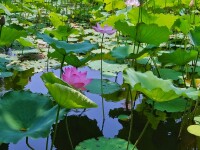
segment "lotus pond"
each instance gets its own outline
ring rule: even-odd
[[[109,150],[113,149],[120,150],[196,150],[200,149],[200,90],[200,1],[196,0],[63,0],[0,0],[0,137],[0,150]]]

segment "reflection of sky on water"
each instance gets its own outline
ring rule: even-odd
[[[119,123],[117,119],[110,118],[108,114],[110,109],[117,108],[121,107],[123,102],[121,101],[116,103],[112,102],[108,102],[104,101],[105,115],[105,119],[103,131],[103,135],[106,137],[113,137],[117,135],[119,130],[122,128],[121,124]],[[102,104],[101,97],[98,95],[86,92],[85,91],[86,96],[92,100],[93,101],[97,103],[98,107],[99,108],[88,109],[81,115],[87,115],[90,119],[94,120],[93,119],[97,120],[99,129],[101,130],[102,128],[103,117],[102,112]],[[47,90],[42,81],[40,77],[40,76],[44,73],[40,72],[31,77],[31,81],[25,88],[25,89],[29,89],[33,92],[36,93],[41,93],[46,94]],[[30,139],[30,145],[36,149],[37,150],[44,150],[45,148],[46,139],[42,139],[34,140]],[[22,140],[16,144],[10,144],[9,146],[9,150],[28,150],[27,146],[25,144],[25,140]],[[96,78],[100,79],[100,72],[95,70],[91,71],[89,67],[85,67],[78,70],[83,71],[88,71],[87,77],[90,78]],[[79,115],[80,114],[82,110],[73,110],[68,114],[70,115],[75,114]],[[123,81],[122,80],[122,75],[120,72],[117,79],[117,81],[120,85]],[[59,77],[59,70],[54,70],[53,72]],[[116,80],[115,79],[115,77],[109,79],[112,81]]]

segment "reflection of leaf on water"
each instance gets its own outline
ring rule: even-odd
[[[67,117],[69,128],[69,130],[71,137],[73,145],[76,146],[78,143],[83,141],[84,140],[92,138],[96,138],[103,135],[97,125],[97,122],[98,121],[89,119],[87,116],[80,116],[82,117],[76,116],[69,116]],[[55,147],[60,150],[70,150],[71,147],[70,146],[69,139],[68,139],[66,127],[65,122],[67,120],[63,120],[58,124],[58,128],[55,141]]]
[[[28,83],[30,79],[30,77],[33,75],[34,69],[32,68],[29,69],[24,71],[18,71],[14,70],[13,73],[14,74],[10,77],[4,79],[5,87],[7,90],[12,89],[16,90],[20,90],[24,88]]]

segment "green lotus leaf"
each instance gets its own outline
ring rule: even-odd
[[[1,46],[6,46],[10,45],[13,41],[21,37],[21,36],[25,36],[26,34],[27,33],[23,30],[18,30],[13,28],[7,27],[3,27],[1,32],[0,45]]]
[[[176,80],[180,79],[180,76],[182,76],[182,73],[174,70],[173,69],[163,68],[159,68],[158,70],[160,74],[160,76],[164,79],[169,79]],[[156,75],[157,75],[157,71],[155,70],[152,72]]]
[[[187,131],[192,134],[196,136],[200,136],[200,125],[190,125],[189,127],[188,125]]]
[[[187,88],[189,89],[183,88],[178,88],[174,86],[171,80],[164,80],[155,76],[151,71],[148,71],[144,73],[134,71],[136,70],[129,68],[127,69],[126,70],[126,75],[125,72],[123,76],[124,78],[126,83],[130,84],[133,89],[137,91],[139,91],[143,93],[148,97],[155,101],[162,102],[172,100],[177,98],[181,96],[187,97],[193,99],[193,100],[197,100],[199,96],[199,91],[198,91],[193,88]]]
[[[141,23],[136,26],[137,37],[136,35],[136,41],[140,43],[145,43],[154,45],[158,45],[164,42],[167,42],[169,38],[170,33],[171,34],[169,30],[166,26],[162,26],[160,27],[156,24],[149,24],[149,25],[142,23]]]
[[[6,93],[0,100],[0,142],[5,143],[16,143],[23,138],[28,137],[37,138],[46,137],[49,135],[50,131],[52,125],[55,121],[57,109],[57,106],[53,107],[51,100],[47,97],[39,94],[35,94],[30,92],[24,91],[13,91]],[[64,114],[64,110],[61,110],[60,116],[61,118]]]
[[[65,61],[68,65],[71,65],[77,67],[77,68],[83,66],[89,61],[96,56],[94,55],[96,54],[90,54],[89,56],[81,58],[82,59],[78,58],[75,54],[69,54],[65,56]],[[60,53],[56,51],[53,52],[48,54],[48,57],[53,58],[54,58],[59,61],[62,62],[64,58],[64,55],[63,55]]]
[[[9,10],[8,11],[7,7],[5,7],[1,2],[0,6],[0,10],[1,9],[4,11],[6,15],[10,16],[11,14]]]
[[[54,12],[51,12],[49,15],[50,20],[52,23],[55,28],[56,26],[56,28],[65,24],[63,20],[62,22],[63,18],[62,15],[59,14]]]
[[[16,40],[21,44],[21,45],[25,47],[29,47],[33,46],[33,44],[31,40],[27,38],[20,37],[20,38]]]
[[[41,76],[41,78],[45,84],[48,83],[52,84],[57,83],[65,86],[69,86],[72,87],[65,82],[56,76],[55,75],[54,73],[50,72],[46,73],[43,73]]]
[[[130,19],[131,23],[135,24],[135,26],[138,22],[139,15],[141,15],[142,21],[143,22],[147,24],[152,23],[154,23],[155,19],[156,19],[155,14],[151,15],[152,14],[148,13],[146,9],[143,9],[141,14],[139,13],[140,9],[141,8],[137,7],[133,9],[131,9],[128,13],[128,18]]]
[[[187,107],[186,107],[188,103],[187,102],[185,99],[181,98],[178,98],[170,101],[162,102],[155,102],[154,105],[154,109],[156,109],[161,111],[172,112],[170,113],[177,112],[184,112]],[[148,103],[153,104],[153,101],[149,99],[147,102]]]
[[[111,73],[122,72],[126,67],[127,69],[127,64],[119,64],[113,61],[104,60],[102,63],[103,68],[103,72],[113,72]],[[101,66],[100,63],[101,65],[101,61],[99,60],[95,60],[97,61],[93,61],[88,64],[88,66],[95,70],[100,70]]]
[[[108,80],[103,79],[102,83],[103,85],[102,84],[103,88],[103,94],[110,94],[120,90],[121,89],[120,85],[115,82],[112,82]],[[90,82],[91,83],[87,85],[86,88],[89,92],[97,94],[101,94],[101,80],[99,79],[94,79]]]
[[[175,16],[174,14],[168,14],[170,13],[166,14],[158,13],[160,14],[155,14],[156,19],[154,23],[158,24],[160,26],[166,26],[170,29],[179,16]]]
[[[39,33],[37,35],[38,37],[43,39],[43,40],[49,44],[60,53],[60,54],[65,55],[69,53],[86,53],[92,50],[97,48],[98,47],[97,44],[92,44],[88,41],[85,41],[81,43],[70,44],[65,41],[59,41],[52,38],[47,35]]]
[[[173,63],[171,64],[181,65],[179,66],[185,65],[191,61],[197,58],[198,52],[194,50],[189,51],[189,52],[185,50],[181,49],[177,49],[177,50],[171,53],[164,53],[160,56],[158,56],[158,60],[164,65]]]
[[[195,30],[190,31],[190,36],[194,45],[196,46],[200,46],[200,26],[197,26],[193,29]]]
[[[127,141],[123,139],[117,138],[112,138],[108,139],[110,138],[99,137],[98,139],[89,139],[84,141],[78,144],[80,145],[76,146],[75,150],[104,150],[127,150]],[[135,149],[132,148],[135,146],[130,143],[128,150],[137,150],[137,148],[133,148]]]
[[[126,36],[130,36],[130,37],[133,41],[135,38],[135,34],[136,30],[135,26],[129,26],[127,22],[118,21],[115,23],[115,27],[119,32],[120,30],[122,34]]]
[[[116,8],[121,9],[125,8],[126,5],[125,4],[123,0],[104,0],[104,3],[106,3],[105,9],[106,11],[110,11],[116,9]]]
[[[14,74],[11,72],[0,72],[0,78],[3,78],[12,76]]]
[[[199,125],[200,125],[200,114],[199,116],[195,116],[194,119],[195,123]]]
[[[92,102],[92,101],[80,92],[69,87],[65,86],[61,84],[56,83],[52,84],[50,83],[45,83],[45,85],[52,96],[57,103],[61,106],[65,108],[70,108],[68,109],[77,108],[88,108],[97,107],[96,103]]]

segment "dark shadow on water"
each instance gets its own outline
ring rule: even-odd
[[[68,119],[68,124],[71,137],[72,141],[74,147],[84,140],[92,138],[96,138],[103,135],[98,126],[97,127],[97,122],[98,121],[89,119],[87,116],[68,116],[67,121]],[[58,150],[71,150],[70,144],[69,141],[67,134],[66,126],[65,121],[66,123],[66,119],[65,119],[61,121],[58,126],[57,135],[55,141],[55,146],[57,149]]]

